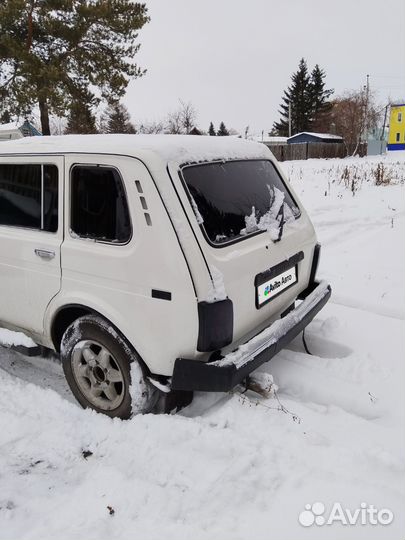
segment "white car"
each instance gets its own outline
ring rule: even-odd
[[[228,391],[297,336],[330,298],[330,285],[314,280],[320,251],[311,221],[269,150],[262,144],[229,137],[150,135],[97,135],[85,136],[33,137],[0,144],[0,325],[29,334],[35,342],[59,352],[70,388],[82,406],[122,419],[153,408],[159,388],[173,396],[189,396],[192,391]]]

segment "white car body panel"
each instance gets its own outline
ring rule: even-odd
[[[279,316],[307,286],[316,239],[313,227],[304,209],[296,198],[302,215],[296,222],[285,227],[282,241],[274,243],[266,232],[225,247],[215,248],[207,243],[182,184],[179,172],[182,164],[220,159],[267,159],[275,161],[270,151],[263,145],[236,139],[202,137],[160,136],[62,136],[3,143],[0,148],[0,162],[56,163],[59,168],[59,229],[57,234],[0,226],[0,285],[1,291],[0,320],[3,325],[21,329],[44,345],[53,346],[51,335],[54,316],[66,306],[82,306],[99,313],[117,327],[138,352],[152,373],[170,376],[177,357],[206,359],[209,354],[196,351],[199,327],[197,303],[208,299],[212,286],[209,270],[215,267],[223,274],[226,292],[234,306],[234,339],[228,350]],[[115,167],[123,178],[132,224],[132,238],[125,246],[79,238],[70,232],[70,169],[76,164],[92,164]],[[300,251],[304,251],[304,259],[298,265],[298,282],[260,309],[255,307],[255,290],[253,282],[256,275],[285,260]],[[56,256],[52,261],[42,261],[33,253],[36,247],[55,250]],[[151,294],[152,289],[171,292],[171,301],[153,298]],[[149,214],[153,226],[147,224],[145,213]],[[139,193],[136,181],[141,183],[143,194]],[[141,194],[146,201],[147,209],[142,205]]]

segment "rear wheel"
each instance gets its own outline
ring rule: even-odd
[[[80,404],[85,408],[91,408],[112,417],[129,418],[134,414],[149,412],[157,400],[157,391],[146,378],[144,367],[140,358],[117,331],[105,320],[98,316],[92,315],[86,315],[76,320],[64,333],[61,344],[61,356],[65,375],[72,392]]]

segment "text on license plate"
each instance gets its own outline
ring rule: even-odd
[[[297,282],[297,276],[296,265],[262,284],[257,287],[258,303],[260,305],[270,300],[284,290],[290,286]]]

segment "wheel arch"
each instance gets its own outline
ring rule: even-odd
[[[60,346],[63,335],[66,330],[74,321],[83,316],[88,315],[94,315],[99,317],[109,324],[133,350],[141,361],[148,373],[151,373],[147,365],[137,350],[120,329],[110,320],[97,310],[88,306],[81,304],[72,303],[61,306],[54,315],[51,322],[51,339],[54,347],[57,352],[60,352]]]
[[[98,315],[104,318],[104,316],[93,309],[81,304],[69,304],[61,307],[57,310],[52,319],[50,329],[50,335],[55,351],[60,352],[60,348],[62,337],[67,328],[76,320],[82,316],[91,314]]]

